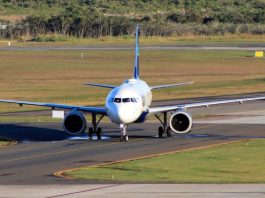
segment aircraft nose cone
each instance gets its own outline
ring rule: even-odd
[[[124,107],[120,108],[119,108],[117,112],[118,117],[121,123],[130,123],[134,122],[138,119],[139,115],[138,114],[135,110]]]

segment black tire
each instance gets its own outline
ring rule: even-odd
[[[102,139],[101,135],[102,129],[99,127],[97,130],[97,136],[98,140],[101,140]]]
[[[93,128],[90,127],[88,133],[89,138],[92,138],[93,136],[93,132],[94,134]]]
[[[167,127],[166,131],[167,137],[172,137],[172,132],[170,127]]]
[[[158,130],[158,137],[161,138],[163,137],[164,131],[163,127],[159,127]]]
[[[127,134],[124,138],[124,141],[127,142],[129,141],[129,138]]]
[[[120,138],[120,142],[123,142],[124,138],[121,134]]]

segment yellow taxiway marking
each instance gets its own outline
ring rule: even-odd
[[[74,179],[73,177],[67,176],[66,177],[65,173],[79,170],[80,169],[86,167],[97,167],[121,163],[138,160],[149,158],[156,157],[164,155],[173,154],[177,153],[190,151],[203,149],[215,147],[219,146],[224,145],[241,142],[247,141],[250,139],[246,139],[244,140],[240,140],[222,143],[215,144],[199,147],[186,149],[178,150],[167,152],[157,154],[149,155],[141,157],[131,158],[123,160],[121,160],[113,162],[99,164],[95,165],[79,167],[77,168],[67,169],[55,172],[54,175],[55,176],[64,178],[69,179]],[[194,131],[211,127],[217,126],[220,124],[214,124],[216,125],[211,124],[213,125],[209,125],[201,127],[194,128],[193,131]]]
[[[82,167],[77,168],[69,169],[62,170],[54,173],[54,176],[61,177],[67,179],[75,179],[75,178],[70,176],[66,176],[65,173],[66,173],[79,170],[83,168],[95,168],[103,166],[111,165],[120,163],[124,163],[126,162],[140,160],[150,158],[157,157],[165,155],[175,154],[177,153],[193,151],[197,150],[201,150],[225,145],[233,144],[242,142],[246,142],[251,140],[255,140],[255,137],[254,139],[250,139],[238,140],[227,142],[220,143],[204,146],[193,148],[184,149],[167,152],[157,154],[149,155],[141,157],[131,158],[129,159],[112,162],[99,164],[98,165],[94,165]]]
[[[106,146],[114,145],[118,144],[122,144],[123,143],[124,145],[124,142],[111,142],[113,143],[109,143],[101,145],[97,145],[88,147],[84,147],[80,148],[67,150],[63,151],[54,152],[50,153],[36,155],[24,157],[18,158],[7,160],[0,161],[0,163],[4,163],[18,161],[23,160],[36,158],[40,157],[44,157],[54,155],[68,153],[76,151],[85,150],[93,148],[98,148]],[[130,141],[133,142],[139,141],[145,139],[143,138],[139,138],[134,140]]]

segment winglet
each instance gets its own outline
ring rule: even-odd
[[[135,42],[135,53],[134,68],[134,79],[139,79],[139,36],[140,28],[139,24],[137,24],[135,32],[135,37],[136,35]]]

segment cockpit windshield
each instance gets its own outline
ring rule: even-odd
[[[134,98],[114,98],[113,101],[115,103],[137,103],[137,100]]]
[[[122,101],[123,103],[127,103],[130,102],[130,98],[123,98]]]

